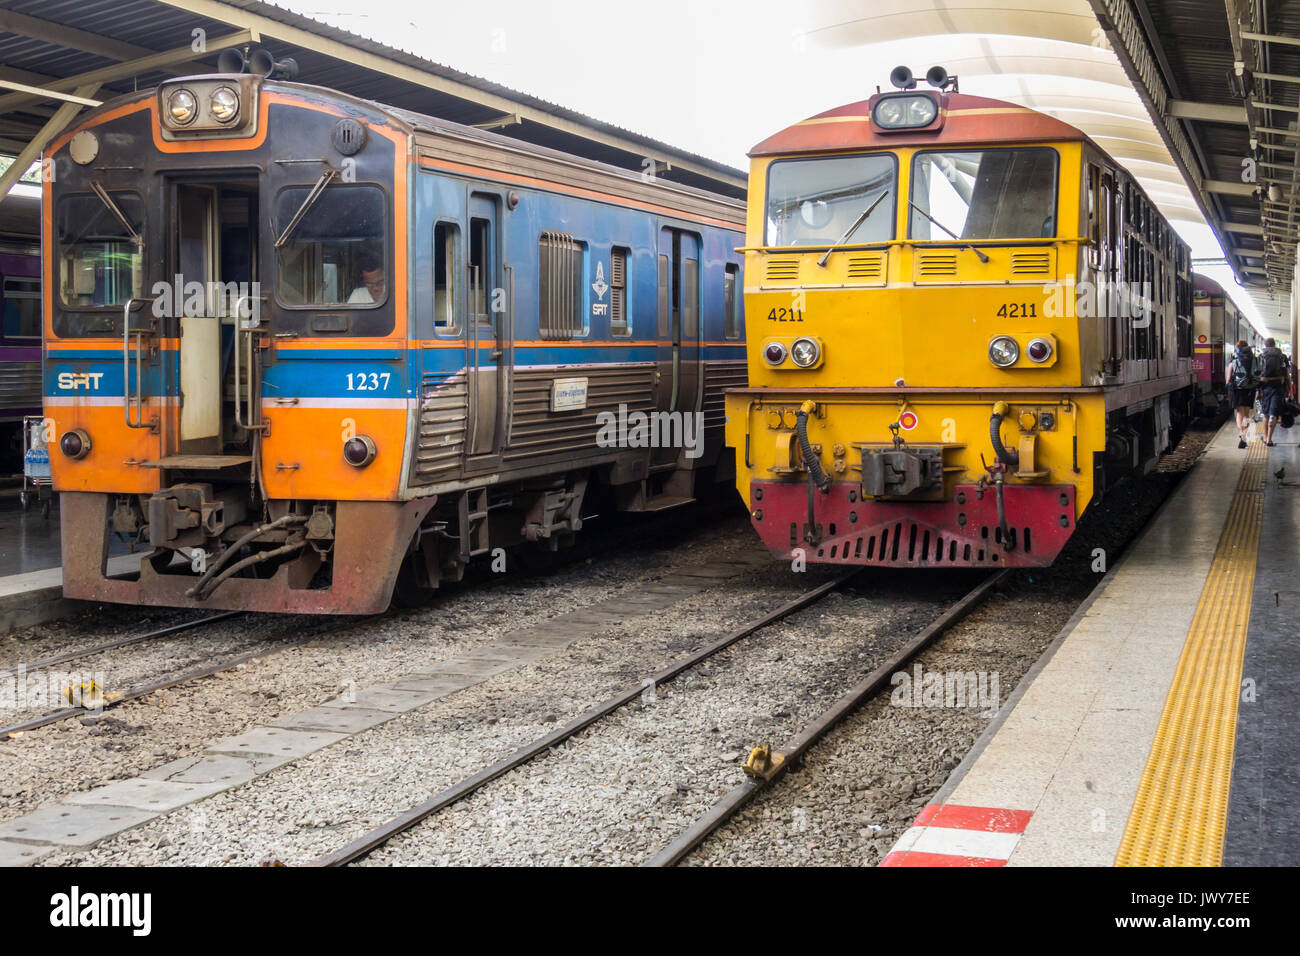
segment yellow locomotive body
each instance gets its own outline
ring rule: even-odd
[[[1182,426],[1192,392],[1190,252],[1126,172],[1075,128],[1022,106],[941,90],[887,93],[819,115],[773,136],[752,150],[744,271],[749,387],[727,392],[727,442],[736,449],[738,487],[764,542],[775,552],[816,562],[925,566],[1038,566],[1052,563],[1090,502],[1122,475],[1149,468]]]

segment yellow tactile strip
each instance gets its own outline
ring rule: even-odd
[[[1217,866],[1221,864],[1233,759],[1241,674],[1249,621],[1263,503],[1262,489],[1268,452],[1260,441],[1248,453],[1185,644],[1177,666],[1115,862],[1119,866]]]

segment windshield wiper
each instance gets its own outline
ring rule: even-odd
[[[125,229],[130,239],[139,247],[143,247],[143,238],[114,201],[104,187],[99,181],[92,181],[89,187],[111,213],[116,217]]]
[[[881,193],[837,241],[833,246],[827,249],[817,263],[819,267],[824,267],[834,246],[842,245],[870,216],[885,197],[891,191],[886,187]]]
[[[276,240],[273,247],[279,249],[288,241],[292,234],[306,214],[327,186],[337,174],[337,170],[330,166],[326,171],[316,182],[290,221]]]
[[[922,215],[933,224],[949,235],[952,239],[962,242],[961,238],[949,229],[940,223],[928,213],[922,209],[909,199],[908,202],[911,207]],[[982,263],[987,263],[990,258],[967,240],[961,248],[968,248],[975,253]]]

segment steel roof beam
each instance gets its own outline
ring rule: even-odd
[[[54,80],[47,84],[47,90],[66,91],[93,83],[97,90],[100,85],[158,70],[169,66],[194,60],[195,52],[190,44],[170,50],[152,53],[146,56],[90,71],[70,77]],[[225,36],[209,39],[206,43],[205,54],[251,42],[251,32],[245,29]],[[0,97],[0,115],[25,104],[40,101],[42,96],[25,93],[15,93]]]
[[[1171,99],[1167,103],[1167,115],[1182,119],[1244,125],[1248,122],[1245,106],[1238,106],[1202,103]]]
[[[19,154],[9,168],[0,177],[0,203],[8,195],[14,184],[18,182],[31,164],[39,157],[46,144],[63,130],[83,108],[79,102],[67,102],[60,106],[37,134]],[[75,94],[77,98],[89,98],[98,91],[99,84],[94,81],[76,87]]]
[[[156,0],[166,5],[309,49],[347,63],[489,108],[506,115],[518,114],[523,120],[654,161],[660,166],[667,165],[743,190],[747,188],[747,177],[730,175],[681,155],[670,155],[646,143],[587,125],[489,91],[331,39],[216,0]]]

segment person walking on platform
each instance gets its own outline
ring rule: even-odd
[[[1237,341],[1233,357],[1225,371],[1229,404],[1234,409],[1239,435],[1239,449],[1247,448],[1247,438],[1252,419],[1258,381],[1257,375],[1258,367],[1257,358],[1245,339]]]
[[[1273,338],[1266,338],[1265,347],[1259,354],[1259,385],[1261,412],[1264,418],[1264,439],[1267,446],[1274,447],[1273,434],[1278,421],[1286,410],[1287,376],[1287,366],[1286,359]]]

